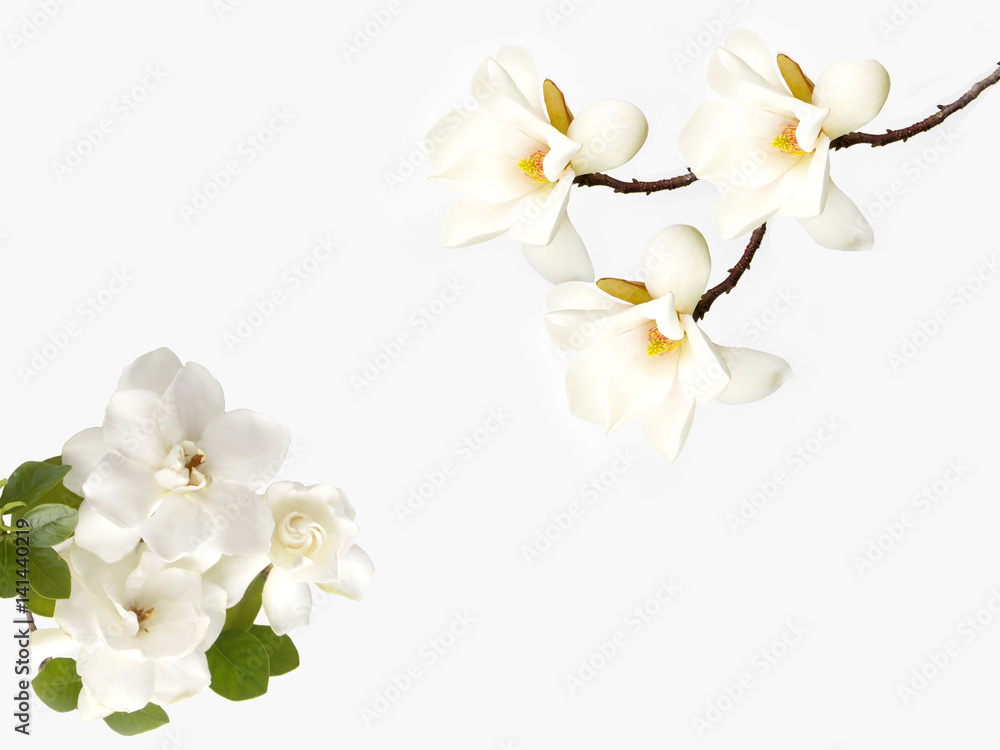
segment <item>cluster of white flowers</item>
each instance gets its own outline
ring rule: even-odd
[[[77,705],[84,720],[140,710],[149,703],[166,706],[202,692],[212,682],[206,654],[221,634],[227,611],[241,601],[254,579],[264,575],[262,605],[272,632],[279,636],[308,623],[312,606],[310,587],[360,600],[374,570],[370,558],[355,544],[359,531],[353,510],[337,487],[280,482],[267,486],[282,466],[290,441],[289,432],[265,416],[245,409],[226,412],[222,387],[200,364],[182,363],[171,351],[159,348],[126,367],[107,408],[103,426],[82,431],[66,442],[61,460],[71,468],[63,481],[67,489],[83,497],[75,535],[57,549],[68,563],[73,585],[69,598],[55,602],[54,618],[59,630],[39,635],[48,647],[79,648],[77,668],[82,685]]]
[[[506,47],[479,67],[472,86],[479,109],[449,113],[429,134],[435,181],[465,194],[447,214],[444,245],[459,248],[505,234],[523,244],[527,261],[547,280],[557,285],[547,298],[546,328],[557,347],[582,352],[568,370],[567,389],[571,413],[613,431],[642,415],[645,440],[667,461],[675,461],[690,431],[696,405],[716,400],[729,404],[747,403],[773,393],[792,373],[783,359],[754,350],[716,346],[699,328],[693,315],[710,278],[709,246],[697,228],[673,225],[656,236],[646,249],[643,282],[601,278],[595,287],[593,266],[583,242],[565,214],[570,189],[576,177],[624,165],[641,149],[647,134],[646,119],[634,105],[610,99],[595,103],[573,118],[561,91],[546,80],[540,97],[535,64],[525,49]],[[829,152],[834,139],[868,123],[880,110],[889,92],[889,74],[873,60],[835,62],[814,84],[790,58],[779,54],[776,67],[760,37],[741,29],[712,53],[708,68],[709,86],[723,98],[700,105],[680,135],[679,149],[697,178],[726,187],[719,199],[718,218],[721,235],[728,240],[748,234],[779,212],[796,218],[819,244],[840,250],[872,248],[872,230],[856,207],[830,179]]]

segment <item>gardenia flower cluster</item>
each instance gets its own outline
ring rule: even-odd
[[[545,80],[540,97],[535,63],[523,48],[505,47],[481,64],[472,82],[478,110],[453,110],[428,133],[427,145],[435,171],[431,179],[465,194],[450,210],[445,221],[445,246],[462,247],[506,234],[523,245],[527,260],[544,278],[557,285],[547,298],[546,328],[557,347],[581,352],[569,368],[566,384],[570,412],[611,432],[642,416],[645,440],[667,461],[674,461],[685,444],[697,406],[715,400],[732,405],[768,396],[792,375],[785,360],[763,352],[715,345],[696,323],[697,306],[708,285],[711,264],[707,242],[696,228],[678,224],[659,233],[646,249],[643,281],[605,278],[593,285],[593,267],[583,242],[565,213],[570,190],[577,177],[621,166],[637,153],[647,137],[646,120],[634,105],[610,99],[595,103],[574,119],[559,88]],[[725,187],[718,202],[718,224],[724,240],[747,235],[779,212],[796,218],[819,245],[847,250],[872,248],[874,235],[862,214],[830,178],[830,150],[836,139],[866,124],[880,112],[889,92],[889,74],[873,59],[834,62],[814,84],[794,61],[781,54],[774,63],[763,41],[751,31],[734,31],[712,55],[708,65],[708,85],[723,98],[700,105],[680,134],[679,149],[697,178]]]
[[[275,635],[308,624],[311,607],[310,586],[360,600],[374,569],[370,559],[355,543],[358,533],[353,511],[340,491],[328,485],[305,486],[284,481],[266,487],[282,466],[290,441],[288,430],[261,414],[246,410],[226,411],[222,387],[200,364],[182,363],[171,351],[159,348],[126,367],[108,405],[103,425],[76,434],[64,446],[62,462],[72,467],[64,479],[65,488],[83,497],[75,536],[60,549],[73,577],[70,598],[55,603],[54,617],[67,646],[80,648],[77,668],[83,685],[77,706],[85,720],[141,709],[149,702],[164,706],[202,692],[211,683],[206,653],[220,635],[227,610],[240,602],[252,581],[266,571],[262,606]]]

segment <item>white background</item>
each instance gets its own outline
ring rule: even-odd
[[[763,1],[691,3],[621,1],[472,3],[446,0],[341,3],[247,1],[221,17],[212,0],[69,2],[17,51],[10,40],[42,4],[9,0],[0,14],[3,121],[0,149],[2,468],[53,455],[76,430],[98,423],[122,366],[159,345],[207,366],[225,386],[229,405],[260,410],[290,427],[300,451],[281,477],[339,484],[353,500],[377,572],[364,603],[328,600],[296,639],[304,664],[256,701],[230,705],[210,692],[169,709],[171,726],[129,741],[35,703],[32,740],[47,746],[193,748],[317,743],[342,748],[780,747],[784,748],[995,747],[1000,625],[986,609],[979,633],[961,625],[989,604],[1000,579],[996,482],[996,333],[1000,280],[987,281],[960,309],[951,299],[998,251],[994,234],[1000,89],[949,121],[950,139],[932,133],[883,149],[854,148],[833,155],[833,178],[875,219],[876,251],[856,256],[817,248],[794,221],[775,220],[751,270],[734,293],[718,300],[703,327],[719,344],[756,346],[787,358],[796,376],[770,399],[744,407],[705,406],[678,463],[669,467],[644,446],[637,426],[610,437],[568,415],[562,385],[567,359],[551,346],[540,323],[547,286],[506,237],[464,251],[440,249],[442,221],[454,194],[425,180],[431,169],[416,144],[442,114],[465,100],[475,67],[505,43],[524,44],[577,110],[606,96],[635,102],[651,122],[648,146],[616,175],[652,179],[684,172],[675,137],[706,91],[706,54],[732,27],[749,26],[816,77],[836,58],[875,57],[891,71],[893,91],[871,130],[908,125],[952,100],[1000,60],[994,3],[796,4]],[[701,183],[674,194],[619,196],[604,188],[576,189],[569,208],[601,275],[636,277],[644,244],[668,223],[692,223],[707,233],[715,256],[714,284],[743,250],[714,233],[714,189]],[[179,208],[234,158],[241,171],[195,220],[186,223]],[[60,182],[52,167],[106,116],[114,126],[82,164]],[[959,653],[907,703],[898,690],[951,640]],[[907,511],[915,522],[878,562],[859,570],[858,556]],[[448,460],[457,470],[403,523],[396,508]],[[275,289],[285,300],[238,346],[225,338]],[[726,518],[783,471],[786,481],[737,532]],[[567,682],[619,630],[628,640],[580,688]],[[523,553],[575,501],[582,511],[537,560]],[[412,339],[367,388],[351,383],[402,332]],[[251,161],[244,141],[267,125],[277,107],[294,119]],[[327,234],[340,248],[295,288],[287,280]],[[167,75],[125,119],[117,102],[158,66]],[[941,309],[948,319],[905,364],[889,361]],[[470,458],[455,448],[497,409],[508,416]],[[789,622],[808,631],[765,673],[760,664]],[[670,579],[680,590],[638,629],[633,612]],[[432,662],[426,655],[458,613],[477,620]],[[927,505],[915,497],[944,476],[951,460],[970,467]],[[119,272],[133,278],[99,313],[82,311]],[[390,20],[356,55],[344,53],[374,13]],[[726,711],[700,736],[694,722],[720,700]],[[393,678],[415,667],[420,674],[404,692],[392,690]],[[753,685],[731,704],[725,691],[745,674]],[[432,306],[451,282],[464,289],[450,305]],[[1,666],[3,696],[13,687],[12,667]]]

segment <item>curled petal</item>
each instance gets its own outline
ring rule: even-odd
[[[263,607],[269,623],[276,634],[282,635],[296,628],[308,625],[312,608],[312,599],[309,583],[296,583],[285,569],[278,567],[273,567],[269,574],[263,589]]]
[[[129,365],[125,367],[118,383],[117,390],[138,389],[150,390],[161,396],[170,384],[182,365],[178,357],[170,350],[166,348],[160,348],[142,356]]]
[[[703,235],[696,228],[686,225],[674,225],[658,233],[646,247],[643,263],[644,281],[650,294],[656,299],[672,294],[677,313],[692,313],[707,285],[711,269],[711,260],[708,245]],[[671,335],[666,331],[661,331],[665,335]]]
[[[623,101],[608,99],[591,104],[578,114],[570,125],[567,134],[570,139],[582,145],[581,150],[573,158],[571,163],[574,171],[578,174],[601,172],[619,167],[631,160],[643,145],[648,134],[648,124],[644,115],[635,105]]]
[[[510,238],[525,245],[538,246],[546,246],[552,242],[561,225],[572,188],[575,175],[571,169],[567,169],[557,183],[547,184],[520,199],[512,213],[511,220]]]
[[[105,445],[102,428],[96,427],[83,430],[72,437],[64,444],[62,452],[62,464],[72,467],[63,479],[64,486],[73,493],[82,496],[82,487],[84,482],[108,451]]]
[[[495,58],[509,75],[531,108],[542,118],[544,112],[541,104],[539,78],[534,60],[528,51],[520,46],[508,45],[501,48]]]
[[[524,255],[529,264],[548,281],[555,284],[571,281],[591,282],[594,278],[594,269],[585,244],[568,217],[564,215],[559,228],[551,243],[542,247],[527,245],[523,246]]]
[[[866,125],[880,112],[888,96],[890,88],[889,74],[881,64],[874,60],[841,60],[834,63],[820,76],[813,91],[813,105],[831,110],[822,130],[832,139],[853,131]]]
[[[833,249],[844,250],[871,250],[874,244],[874,236],[872,228],[860,210],[832,181],[828,181],[827,200],[823,211],[818,217],[806,220],[800,219],[800,224],[819,245]]]
[[[663,458],[671,464],[676,460],[686,441],[692,425],[695,412],[695,401],[684,393],[684,389],[678,381],[663,402],[646,414],[643,420],[643,435],[648,444]]]
[[[731,373],[731,381],[726,390],[717,397],[719,402],[730,405],[744,404],[764,398],[778,389],[792,374],[789,364],[781,358],[771,354],[751,349],[723,347],[719,346],[718,350]]]
[[[465,247],[487,241],[503,234],[510,229],[512,221],[512,213],[518,201],[502,204],[490,204],[473,198],[463,197],[452,205],[446,216],[443,243],[444,247],[453,248]]]

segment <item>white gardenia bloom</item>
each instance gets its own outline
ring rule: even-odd
[[[606,427],[609,434],[642,415],[644,438],[668,463],[677,459],[691,427],[696,406],[714,400],[729,404],[747,403],[771,394],[792,374],[787,363],[779,357],[749,349],[724,347],[714,344],[694,321],[693,313],[707,285],[711,268],[708,246],[697,228],[677,224],[659,233],[645,249],[644,286],[618,281],[619,286],[629,288],[635,304],[608,296],[587,283],[571,282],[557,286],[547,297],[546,327],[555,344],[564,349],[583,351],[567,370],[567,390],[570,409],[575,416]]]
[[[78,433],[63,446],[63,463],[73,467],[63,480],[68,489],[83,496],[75,538],[77,544],[112,563],[131,552],[141,539],[163,560],[173,561],[207,546],[209,550],[226,555],[254,556],[265,551],[274,525],[270,514],[256,490],[265,486],[281,468],[290,440],[289,431],[265,416],[245,409],[226,412],[222,387],[203,367],[192,362],[185,365],[168,349],[160,349],[143,356],[126,368],[107,408],[103,426]]]
[[[708,66],[708,85],[724,99],[701,103],[680,134],[679,149],[698,178],[729,188],[718,198],[719,229],[725,239],[737,238],[751,231],[779,212],[797,219],[819,245],[849,251],[871,249],[874,241],[873,231],[858,207],[831,181],[829,158],[831,140],[867,125],[880,111],[889,93],[890,79],[884,67],[875,60],[843,60],[833,63],[813,84],[794,61],[780,54],[777,69],[763,41],[753,32],[742,30],[731,33],[723,46],[713,51]]]
[[[552,284],[573,280],[592,281],[595,275],[586,247],[566,215],[566,207],[575,176],[613,169],[628,162],[643,145],[649,128],[639,108],[626,102],[608,99],[595,102],[573,118],[556,86],[547,81],[543,100],[534,61],[528,52],[520,47],[508,46],[481,64],[472,82],[472,93],[479,106],[475,109],[457,108],[443,118],[427,135],[426,144],[435,172],[431,179],[461,192],[465,196],[452,206],[445,223],[444,246],[463,247],[488,240],[508,232],[511,239],[522,243],[527,261]]]
[[[374,571],[372,562],[366,553],[354,543],[359,534],[359,526],[354,522],[355,512],[340,489],[328,484],[306,486],[293,482],[278,482],[268,488],[263,497],[275,521],[268,554],[273,567],[269,572],[263,591],[263,608],[273,631],[279,635],[308,624],[312,606],[311,583],[325,592],[360,600]]]
[[[73,544],[66,555],[73,580],[70,599],[56,601],[54,618],[65,635],[81,648],[76,665],[83,684],[78,704],[82,719],[89,721],[119,711],[135,712],[150,702],[163,706],[197,695],[210,685],[211,679],[205,653],[216,640],[224,625],[227,596],[225,590],[203,579],[198,572],[171,566],[141,544],[116,563],[109,563]]]

